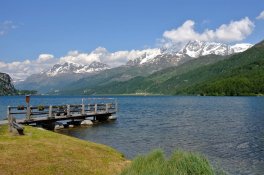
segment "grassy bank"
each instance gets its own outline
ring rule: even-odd
[[[162,151],[158,150],[154,151],[147,155],[143,156],[139,156],[134,159],[132,163],[124,158],[122,154],[107,146],[86,141],[45,130],[26,126],[25,129],[25,135],[21,136],[15,136],[9,133],[8,130],[7,125],[0,125],[0,174],[7,175],[11,174],[40,175],[48,175],[52,174],[67,175],[76,174],[80,175],[84,174],[89,175],[113,175],[117,174],[126,175],[194,175],[204,175],[223,174],[221,173],[216,173],[205,157],[201,155],[182,151],[175,151],[173,155],[168,159],[166,159]]]
[[[25,126],[25,136],[13,136],[9,133],[6,125],[0,125],[0,174],[6,175],[7,174],[45,175],[52,174],[80,174],[99,175],[104,174],[106,175],[119,174],[127,164],[127,162],[119,152],[109,147],[102,145],[80,140],[75,138],[59,134],[53,132]]]

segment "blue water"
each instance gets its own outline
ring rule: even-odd
[[[70,135],[81,139],[88,140],[112,146],[125,154],[127,158],[132,158],[139,154],[144,154],[156,148],[162,148],[168,156],[174,149],[180,149],[199,152],[207,156],[210,162],[231,174],[264,174],[264,97],[117,97],[119,105],[118,121],[96,125],[92,127],[82,128],[66,129],[59,132]],[[83,97],[34,97],[30,100],[32,105],[47,104],[80,104]],[[0,118],[5,118],[6,105],[13,105],[24,104],[24,98],[20,97],[0,97],[0,114],[4,114]]]

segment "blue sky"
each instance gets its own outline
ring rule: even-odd
[[[259,0],[189,0],[80,0],[0,0],[0,62],[5,63],[11,63],[17,61],[34,60],[38,59],[41,54],[49,54],[56,59],[66,55],[71,51],[77,51],[81,53],[89,53],[100,47],[106,48],[108,52],[126,51],[135,49],[139,50],[158,47],[162,43],[172,40],[175,42],[183,42],[174,40],[177,39],[177,29],[179,28],[189,20],[189,29],[192,25],[196,33],[202,35],[197,38],[204,38],[201,33],[206,33],[205,30],[211,30],[214,32],[211,37],[210,41],[219,40],[223,39],[216,34],[217,29],[222,25],[228,25],[233,21],[239,21],[244,20],[251,23],[248,30],[243,35],[236,38],[223,40],[224,42],[232,44],[242,42],[256,43],[264,39],[263,31],[264,27],[264,19],[256,19],[264,9],[264,3]],[[167,31],[171,31],[166,36],[163,34]]]

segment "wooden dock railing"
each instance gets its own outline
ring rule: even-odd
[[[112,100],[111,102],[107,103],[96,103],[84,104],[84,100],[82,100],[82,104],[78,104],[56,105],[52,105],[46,106],[48,105],[30,106],[26,107],[22,106],[8,106],[7,109],[7,116],[10,121],[13,117],[17,118],[17,123],[26,124],[34,123],[39,122],[47,122],[50,120],[54,121],[72,119],[84,119],[87,117],[94,117],[94,119],[102,119],[111,116],[111,115],[116,113],[118,109],[117,105],[117,101],[114,99],[105,99],[108,100]]]

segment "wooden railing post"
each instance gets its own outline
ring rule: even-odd
[[[81,114],[84,115],[85,115],[85,106],[82,102],[82,110]]]
[[[97,111],[97,104],[95,104],[94,107],[94,112],[96,115]]]
[[[108,103],[104,104],[106,105],[105,109],[106,108],[105,110],[107,114],[109,111],[109,104]]]
[[[8,120],[9,132],[12,132],[12,127],[11,129],[12,126],[11,125],[12,119],[10,113],[10,111],[11,109],[9,105],[7,108],[7,116]]]
[[[13,116],[10,116],[9,127],[9,132],[12,132],[13,130]]]
[[[28,106],[27,109],[27,115],[26,113],[27,116],[26,117],[29,121],[31,118],[31,106]]]
[[[49,118],[52,118],[52,105],[50,105],[49,108]]]
[[[70,105],[67,105],[67,116],[70,116]]]
[[[10,106],[8,106],[7,109],[7,118],[9,122],[10,119]]]
[[[116,99],[115,102],[115,112],[118,112],[118,104]]]

